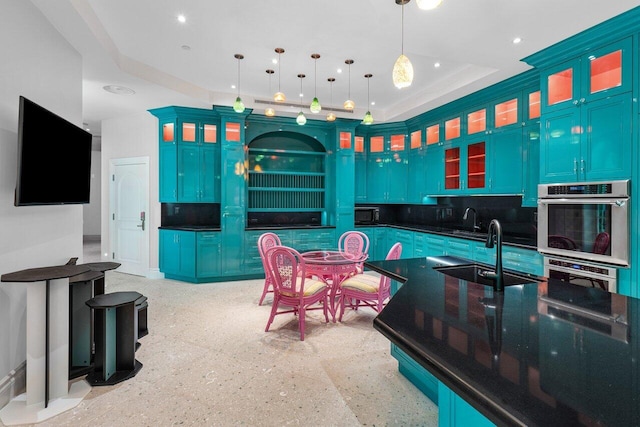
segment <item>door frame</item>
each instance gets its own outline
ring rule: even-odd
[[[148,156],[143,156],[139,157],[121,158],[110,159],[108,180],[109,178],[109,218],[107,218],[109,231],[108,258],[113,259],[112,256],[114,250],[116,231],[113,225],[113,215],[115,214],[116,192],[115,182],[113,178],[115,173],[116,166],[140,164],[144,167],[145,185],[147,211],[147,225],[150,221],[149,208],[150,210],[149,166],[150,160]],[[149,277],[149,270],[150,234],[148,225],[145,230],[145,235],[142,242],[143,246],[142,253],[143,258],[141,262],[145,277]]]

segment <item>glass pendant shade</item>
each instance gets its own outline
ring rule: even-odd
[[[371,125],[374,121],[373,117],[370,111],[367,111],[363,119],[362,124],[367,125]]]
[[[396,87],[400,89],[405,88],[410,86],[413,80],[414,74],[413,67],[408,57],[403,54],[401,54],[396,61],[393,68],[392,74],[393,82]]]
[[[284,102],[286,101],[286,97],[284,93],[279,91],[280,92],[275,93],[274,97],[274,101],[277,102]]]
[[[310,111],[315,114],[319,113],[320,112],[322,107],[321,106],[317,97],[314,97],[312,102],[310,105]]]
[[[331,112],[327,114],[326,119],[328,122],[332,122],[336,120],[336,115],[332,112]]]
[[[276,114],[274,109],[270,107],[269,107],[265,109],[265,115],[269,117],[273,117]]]
[[[306,124],[307,120],[303,112],[301,110],[296,119],[297,124],[302,126]]]
[[[439,6],[442,2],[442,0],[416,0],[418,8],[424,10],[430,10],[434,9]]]
[[[238,96],[235,101],[233,105],[233,108],[235,112],[240,113],[244,112],[245,108],[245,107],[240,97]]]
[[[349,99],[344,102],[343,107],[346,110],[352,111],[355,107],[355,102],[352,100]]]

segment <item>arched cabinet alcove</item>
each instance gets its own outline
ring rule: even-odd
[[[248,212],[280,211],[285,212],[318,212],[325,210],[325,197],[327,158],[327,152],[322,144],[310,136],[293,132],[280,131],[262,134],[251,141],[248,145]]]

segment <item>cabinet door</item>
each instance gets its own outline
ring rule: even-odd
[[[581,179],[590,180],[615,179],[626,179],[631,178],[631,150],[632,140],[631,125],[632,117],[631,94],[623,94],[617,96],[586,103],[581,108],[582,129],[583,129],[582,137],[581,154],[579,164]]]
[[[390,249],[390,245],[388,245],[387,233],[388,229],[384,227],[380,227],[375,229],[375,255],[373,260],[384,260],[387,254]]]
[[[581,131],[580,120],[580,109],[572,108],[545,115],[543,121],[544,136],[540,144],[540,182],[564,182],[577,180],[578,174],[578,164],[580,156],[580,135]]]
[[[523,179],[524,183],[523,187],[522,206],[533,207],[537,207],[537,187],[539,183],[540,169],[540,128],[538,123],[537,125],[525,127],[523,131]]]
[[[623,40],[593,51],[586,56],[583,56],[581,61],[582,73],[580,103],[586,103],[627,92],[631,90],[633,66],[632,63],[632,39],[628,38]]]
[[[255,274],[264,273],[263,267],[257,244],[259,238],[265,231],[246,231],[244,235],[244,264],[244,274]]]
[[[166,142],[160,141],[159,158],[159,202],[176,202],[177,200],[178,175],[177,160],[177,147],[175,142]]]
[[[198,202],[198,197],[200,176],[199,163],[199,148],[195,145],[178,144],[178,201],[183,202]]]
[[[180,270],[180,244],[175,231],[161,229],[159,232],[159,247],[160,251],[159,258],[159,265],[160,271],[166,274],[179,274]]]
[[[486,193],[487,185],[486,141],[486,137],[481,140],[468,143],[462,153],[466,155],[463,168],[464,174],[464,178],[461,187],[467,194],[476,193]]]
[[[523,133],[521,128],[514,128],[499,132],[494,132],[491,136],[490,143],[489,160],[490,164],[489,171],[489,189],[492,194],[517,194],[522,193],[523,189],[522,181],[523,177],[522,171],[523,165]]]
[[[406,151],[401,152],[396,152],[389,155],[389,160],[386,164],[385,173],[383,178],[385,186],[386,194],[385,201],[388,203],[403,203],[407,201],[408,157],[408,155]]]
[[[401,230],[396,230],[394,240],[388,243],[389,248],[397,242],[401,243],[402,247],[401,258],[411,258],[415,255],[413,254],[414,249],[413,232],[409,231]]]
[[[428,174],[425,169],[425,159],[426,151],[423,149],[415,149],[411,151],[409,158],[408,173],[407,203],[421,203],[424,196],[427,195],[425,188]]]
[[[427,147],[424,163],[425,170],[424,177],[425,178],[424,185],[425,191],[427,195],[437,195],[443,193],[444,163],[444,151],[443,146],[434,144]]]
[[[427,235],[425,238],[425,247],[426,245],[427,256],[434,256],[445,255],[445,249],[447,238],[441,236],[431,235]]]
[[[366,154],[356,152],[354,156],[355,172],[355,202],[358,203],[366,202],[368,200],[367,195],[367,167]]]
[[[388,156],[381,153],[369,153],[367,160],[367,201],[370,202],[384,203],[386,200],[387,184],[385,178],[385,162],[388,161]]]
[[[580,80],[580,60],[576,59],[558,65],[541,72],[541,81],[542,113],[544,114],[566,108],[575,106],[579,101],[581,87]]]
[[[426,237],[425,233],[418,232],[414,232],[414,244],[413,248],[414,250],[413,257],[426,257],[427,255]]]
[[[455,256],[468,259],[472,259],[473,255],[473,248],[470,241],[459,239],[449,239],[446,251],[447,255]]]
[[[220,276],[221,241],[220,233],[208,232],[197,232],[197,269],[196,273],[199,278]]]
[[[219,202],[219,185],[220,181],[219,170],[219,154],[216,146],[202,146],[200,149],[199,170],[200,168],[199,184],[199,195],[198,200],[201,202],[206,202],[210,203]]]
[[[444,191],[455,191],[461,189],[461,180],[462,158],[461,147],[457,146],[445,146],[444,151]]]

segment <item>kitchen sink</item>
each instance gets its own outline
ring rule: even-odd
[[[470,264],[466,265],[440,266],[432,267],[436,270],[446,275],[471,282],[489,286],[495,286],[495,280],[489,277],[485,277],[484,274],[488,272],[493,273],[493,269],[484,265],[476,264]],[[507,272],[503,272],[503,278],[504,286],[517,285],[535,282],[536,279]]]

